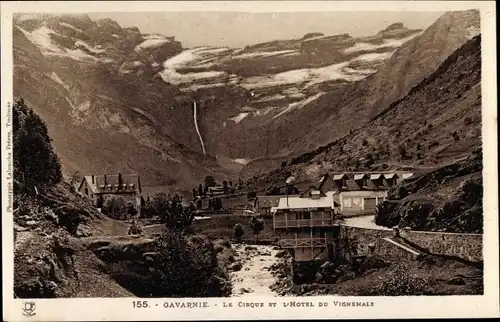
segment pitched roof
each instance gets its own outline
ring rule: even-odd
[[[93,193],[99,193],[136,192],[140,193],[141,191],[140,179],[138,174],[121,174],[121,183],[119,186],[119,174],[107,174],[105,175],[88,175],[83,178],[86,180]]]
[[[318,208],[333,208],[333,195],[331,196],[327,196],[316,199],[309,198],[305,198],[298,196],[289,196],[288,198],[284,197],[280,198],[278,206],[271,208],[276,210],[281,209],[295,209]]]
[[[336,174],[333,176],[333,180],[340,180],[344,178],[345,174],[341,173],[343,174]]]
[[[324,194],[320,189],[313,185],[312,185],[299,196],[304,197],[308,197],[313,195],[314,194],[318,195],[319,194],[321,196],[325,196],[325,192]]]
[[[257,196],[259,204],[259,207],[269,208],[273,207],[278,206],[279,202],[279,201],[282,196]]]
[[[380,172],[376,173],[368,172],[360,173],[348,173],[334,174],[334,190],[352,191],[361,190],[387,190],[399,182],[398,178],[402,177],[405,179],[412,177],[414,173],[400,172]],[[339,182],[341,178],[344,182]],[[366,180],[359,181],[364,178]],[[343,183],[343,187],[339,186]]]
[[[393,179],[391,178],[397,177],[397,174],[395,173],[385,173],[384,176],[384,178],[389,179]]]
[[[364,178],[365,176],[365,174],[363,173],[359,173],[361,174],[355,174],[354,176],[354,180],[360,180]]]

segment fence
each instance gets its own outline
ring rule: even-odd
[[[316,247],[326,247],[327,243],[327,242],[326,238],[298,238],[296,239],[281,239],[279,242],[281,247],[284,248],[290,248],[309,247],[307,248]]]

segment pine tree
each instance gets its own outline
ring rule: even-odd
[[[28,107],[21,97],[13,106],[13,148],[14,167],[16,182],[16,189],[26,191],[34,186],[46,186],[55,184],[61,181],[62,177],[61,165],[58,157],[51,146],[51,140],[48,134],[47,128],[44,122],[32,109]]]

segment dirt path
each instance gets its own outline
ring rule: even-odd
[[[270,290],[270,286],[277,280],[272,275],[269,269],[272,265],[281,259],[275,256],[279,251],[272,246],[258,245],[247,246],[238,244],[234,244],[233,247],[237,253],[243,264],[241,270],[231,273],[233,282],[233,292],[232,296],[236,297],[241,296],[277,296],[277,294]]]

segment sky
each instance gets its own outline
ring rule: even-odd
[[[425,29],[438,19],[444,12],[379,11],[375,12],[300,12],[252,13],[230,12],[138,12],[134,13],[130,12],[89,13],[92,19],[111,18],[117,22],[123,27],[138,27],[142,33],[159,33],[165,36],[175,36],[185,48],[204,45],[211,46],[223,46],[240,48],[249,45],[274,40],[300,38],[307,33],[314,32],[320,32],[326,35],[333,35],[343,33],[349,33],[352,37],[373,35],[393,23],[401,22],[407,27],[413,29]]]

